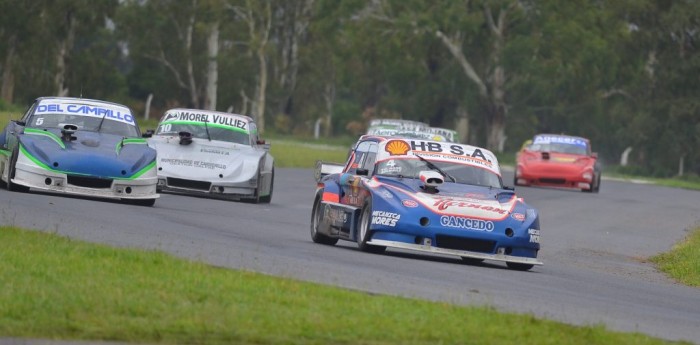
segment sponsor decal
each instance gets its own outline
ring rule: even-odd
[[[457,200],[452,198],[436,197],[434,199],[434,204],[431,206],[437,207],[438,210],[443,211],[447,209],[452,207],[457,208],[470,208],[488,211],[504,215],[509,211],[501,208],[469,202],[461,200]]]
[[[379,171],[380,174],[393,174],[400,173],[402,172],[402,168],[401,166],[397,166],[396,161],[392,159],[387,162]]]
[[[180,121],[203,122],[238,128],[243,130],[247,130],[247,121],[232,117],[215,114],[188,112],[183,111],[179,113],[168,114],[162,122],[171,121]]]
[[[536,211],[533,209],[528,209],[527,212],[528,217],[533,218],[536,216]]]
[[[173,120],[177,120],[178,118],[178,114],[174,113],[168,113],[167,115],[166,113],[164,120],[163,118],[162,122],[165,122]]]
[[[491,221],[487,221],[481,220],[462,217],[452,216],[440,216],[440,224],[446,227],[459,228],[478,231],[483,231],[490,232],[494,230],[494,223]]]
[[[226,169],[227,166],[225,164],[213,163],[195,160],[187,159],[178,159],[164,158],[160,158],[159,161],[163,164],[167,164],[173,166],[183,166],[199,168],[207,169],[211,170],[220,169]]]
[[[347,222],[347,213],[341,210],[330,208],[332,207],[326,207],[325,210],[324,218],[328,219],[330,223],[331,223],[336,226],[339,226]]]
[[[541,144],[558,143],[575,145],[580,146],[587,146],[585,141],[581,139],[573,137],[563,136],[552,136],[540,135],[535,137],[534,144]]]
[[[224,155],[230,155],[230,152],[225,150],[214,148],[208,148],[204,147],[200,149],[200,152],[205,153],[215,154]]]
[[[540,233],[538,229],[528,229],[529,241],[531,243],[540,243]]]
[[[526,217],[524,214],[520,213],[514,213],[511,215],[513,219],[517,220],[522,222],[523,221],[527,218]]]
[[[379,193],[384,197],[388,199],[392,199],[393,197],[393,196],[389,191],[385,190],[381,190]]]
[[[371,223],[373,224],[394,227],[401,216],[400,214],[390,212],[382,211],[372,211],[372,218]]]
[[[408,199],[404,200],[402,200],[402,205],[405,207],[411,208],[415,208],[418,207],[418,203],[416,201]]]
[[[491,160],[486,157],[481,149],[475,147],[472,152],[468,152],[467,148],[461,145],[455,144],[431,142],[411,141],[411,150],[435,153],[448,153],[454,155],[481,159],[491,164]]]
[[[135,124],[134,119],[130,112],[125,108],[112,108],[96,105],[95,106],[76,104],[50,104],[42,103],[36,107],[35,114],[54,113],[89,116],[102,118],[102,117],[130,124]]]
[[[407,143],[401,140],[391,140],[386,144],[385,149],[385,151],[389,153],[391,156],[400,155],[406,155],[410,148],[409,147]]]

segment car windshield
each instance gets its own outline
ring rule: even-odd
[[[77,126],[78,130],[89,131],[96,131],[99,129],[100,133],[105,133],[128,137],[138,137],[139,133],[137,127],[131,124],[125,122],[113,120],[109,118],[105,118],[92,116],[63,114],[51,113],[32,114],[26,126],[33,128],[63,129],[65,125],[69,124]]]
[[[375,166],[375,175],[408,178],[418,178],[421,171],[437,171],[429,166],[428,161],[449,176],[445,176],[445,182],[452,182],[450,176],[454,178],[456,183],[482,186],[498,188],[502,188],[502,181],[500,176],[488,170],[465,164],[432,160],[423,161],[416,158],[404,158],[400,159],[390,159],[377,162]]]
[[[587,155],[588,151],[586,146],[573,144],[563,143],[559,143],[551,142],[549,143],[538,143],[530,145],[529,149],[533,151],[544,152],[551,152],[571,154],[582,155]]]
[[[247,145],[250,145],[250,137],[248,132],[237,128],[217,126],[211,123],[205,126],[205,122],[171,123],[166,122],[160,124],[155,135],[178,135],[179,132],[189,132],[195,138],[216,140]]]

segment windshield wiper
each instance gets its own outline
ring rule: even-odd
[[[209,130],[208,129],[208,118],[207,121],[204,121],[205,130],[207,135],[208,140],[210,141],[212,140],[210,134]]]
[[[429,168],[438,172],[445,177],[451,178],[452,182],[457,182],[455,178],[452,176],[448,174],[432,163],[419,155],[413,155],[417,157],[422,161],[426,163],[426,164]]]
[[[101,127],[107,114],[106,110],[96,130],[96,132],[100,133]]]

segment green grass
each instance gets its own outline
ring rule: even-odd
[[[5,111],[0,111],[0,130],[4,129],[7,124],[12,119],[17,119],[21,116],[18,113]]]
[[[657,178],[635,175],[619,173],[614,171],[605,170],[603,173],[603,177],[611,177],[629,181],[633,180],[646,182],[652,184],[676,188],[695,190],[700,190],[700,177],[690,175],[685,177],[663,178]]]
[[[278,140],[273,139],[268,142],[271,144],[270,152],[275,159],[275,166],[282,167],[313,168],[317,160],[340,163],[345,163],[347,156],[350,147],[335,146],[298,141]]]
[[[578,327],[535,318],[531,316],[499,313],[489,308],[456,306],[412,299],[375,295],[247,272],[217,268],[176,258],[160,252],[113,248],[83,242],[46,233],[27,231],[9,227],[0,227],[0,281],[4,282],[0,294],[0,337],[109,340],[146,343],[192,343],[205,344],[232,343],[255,344],[279,343],[302,344],[513,344],[661,344],[666,342],[643,335],[609,332],[602,326]]]
[[[675,245],[670,252],[660,254],[651,258],[651,261],[655,263],[661,270],[680,282],[686,285],[696,287],[700,287],[700,228],[696,228],[685,240]]]

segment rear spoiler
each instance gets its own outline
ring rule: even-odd
[[[328,175],[333,174],[341,173],[344,168],[344,164],[328,162],[325,162],[318,160],[315,165],[314,173],[314,177],[317,182],[320,182],[322,178]]]

